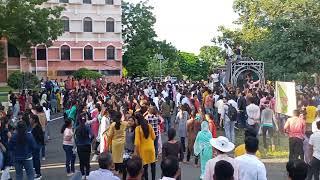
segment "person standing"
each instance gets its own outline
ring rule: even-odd
[[[228,138],[221,136],[217,137],[219,138],[214,138],[210,140],[210,143],[214,149],[214,153],[217,154],[214,158],[210,160],[206,163],[204,180],[213,180],[213,176],[215,175],[215,167],[217,163],[218,162],[222,160],[226,161],[232,164],[232,166],[234,170],[234,180],[237,180],[238,178],[238,166],[235,160],[227,155],[227,153],[232,151],[234,149],[235,145],[231,142],[228,139]]]
[[[171,114],[170,99],[167,97],[164,102],[162,102],[161,106],[160,110],[161,108],[161,114],[165,122],[165,132],[169,132],[168,131],[171,127]]]
[[[152,106],[150,108],[149,106],[148,112],[145,118],[147,120],[148,124],[150,124],[153,128],[155,134],[154,145],[155,149],[156,157],[158,156],[158,144],[160,133],[159,126],[161,122],[159,116],[158,117],[156,107]]]
[[[127,176],[127,170],[126,172],[128,162],[132,157],[134,153],[135,145],[134,147],[135,131],[136,126],[135,122],[135,118],[132,116],[131,115],[128,119],[128,125],[126,129],[125,145],[124,152],[124,158],[123,175],[123,179],[126,180]],[[142,169],[142,165],[141,163],[140,169]]]
[[[136,120],[137,118],[138,125],[135,129],[135,144],[134,142],[135,148],[135,154],[139,156],[142,160],[143,161],[144,175],[144,180],[148,180],[148,165],[151,165],[152,180],[155,180],[156,176],[156,161],[155,150],[154,141],[156,137],[155,133],[151,125],[147,123],[142,114],[138,112],[136,115]]]
[[[113,112],[115,113],[111,114],[111,118],[113,121],[113,122],[110,126],[108,134],[108,145],[110,145],[111,143],[112,159],[115,165],[115,171],[119,173],[122,173],[123,171],[123,158],[125,142],[126,132],[127,125],[125,122],[121,122],[121,113],[119,112]]]
[[[316,123],[318,131],[314,132],[310,137],[309,142],[310,148],[310,152],[304,152],[312,154],[312,158],[311,162],[307,162],[310,164],[310,169],[308,172],[307,180],[311,180],[313,176],[314,178],[314,180],[319,180],[320,164],[320,121],[319,121]]]
[[[31,115],[31,122],[32,130],[31,132],[37,144],[37,148],[33,151],[32,156],[33,154],[33,163],[35,171],[35,179],[40,179],[42,178],[41,171],[40,151],[44,144],[44,133],[42,129],[41,125],[39,121],[39,117],[36,115]]]
[[[289,180],[305,180],[307,178],[308,170],[308,165],[302,160],[293,160],[295,161],[290,161],[286,164],[286,168]]]
[[[274,140],[273,133],[274,135],[274,130],[278,131],[278,128],[275,116],[272,109],[270,109],[269,101],[265,101],[264,106],[266,108],[262,110],[261,115],[261,119],[262,131],[264,148],[268,150],[268,146],[266,140],[267,132],[270,137],[271,145],[271,150],[274,151],[275,149]],[[275,129],[274,127],[275,125]]]
[[[203,121],[201,124],[201,130],[197,135],[194,146],[194,152],[196,156],[200,156],[200,166],[201,168],[200,179],[204,179],[205,172],[205,168],[206,164],[212,157],[212,148],[210,144],[210,139],[212,139],[212,135],[210,131],[209,130],[209,125],[207,121]]]
[[[243,155],[236,158],[235,159],[239,166],[239,180],[267,180],[266,171],[265,165],[258,159],[255,155],[259,147],[259,140],[255,137],[250,136],[245,139],[245,144],[246,154]]]
[[[99,168],[100,169],[90,172],[90,173],[87,179],[88,180],[100,180],[104,179],[109,180],[120,180],[120,178],[119,178],[112,173],[111,169],[113,164],[112,159],[112,157],[110,153],[109,153],[104,152],[100,154],[98,158]]]
[[[214,111],[213,107],[214,103],[214,98],[211,90],[208,90],[208,94],[205,99],[204,106],[206,115],[207,114],[212,114],[213,116],[213,111]]]
[[[259,128],[260,110],[259,105],[258,107],[255,103],[254,105],[254,99],[253,97],[249,97],[249,104],[246,108],[246,112],[248,117],[247,121],[248,125],[252,127],[258,132]]]
[[[80,169],[82,176],[83,180],[84,179],[88,176],[89,176],[90,168],[90,164],[91,144],[91,139],[92,135],[91,130],[89,126],[85,124],[86,120],[86,115],[87,114],[83,113],[79,115],[78,119],[79,125],[75,130],[75,143],[77,148],[77,152],[79,157],[80,165]]]
[[[187,138],[187,125],[188,115],[189,117],[187,110],[187,104],[183,104],[180,109],[177,115],[176,120],[176,124],[178,124],[178,135],[180,139],[181,145],[182,143],[183,152],[187,151],[186,150],[185,141],[186,136]]]
[[[315,120],[317,115],[317,107],[316,107],[314,102],[310,100],[308,103],[308,106],[306,108],[306,127],[309,131],[311,129],[312,125],[312,124]]]
[[[293,117],[288,119],[285,124],[284,128],[285,132],[289,135],[289,160],[304,159],[303,144],[303,139],[305,132],[306,128],[305,121],[301,118],[297,117],[299,116],[299,112],[298,110],[294,110],[293,115]]]
[[[231,163],[228,162],[224,160],[220,160],[222,161],[217,162],[215,166],[215,172],[214,177],[213,175],[214,180],[235,180],[234,175],[234,171],[235,171]]]
[[[27,132],[27,126],[25,122],[23,121],[19,121],[16,128],[16,132],[12,137],[9,142],[8,149],[13,153],[16,173],[16,180],[23,180],[23,167],[26,171],[27,179],[30,180],[34,180],[34,175],[32,157],[32,152],[37,149],[36,145],[37,146],[36,142],[32,134]]]
[[[234,143],[235,141],[235,127],[237,112],[236,108],[232,105],[227,103],[227,99],[225,97],[224,100],[224,107],[221,115],[220,126],[224,125],[225,135],[229,140],[230,141]]]
[[[179,178],[180,176],[180,170],[178,158],[177,158],[173,156],[168,156],[167,158],[162,160],[161,164],[161,168],[163,176],[161,180],[175,180]]]
[[[66,158],[66,163],[65,163],[67,175],[68,177],[73,175],[75,172],[75,164],[76,156],[74,150],[73,151],[74,145],[74,134],[72,128],[72,122],[68,120],[66,120],[61,130],[61,132],[63,135],[63,148],[65,152]]]
[[[198,133],[201,128],[201,118],[200,116],[193,113],[192,115],[191,113],[191,117],[187,122],[187,138],[188,142],[187,147],[187,162],[191,161],[190,160],[191,155],[195,154],[194,153],[193,149],[196,137]],[[198,157],[195,157],[195,166],[197,166],[198,162]]]

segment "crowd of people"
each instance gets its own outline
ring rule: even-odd
[[[41,179],[41,159],[45,160],[45,150],[46,144],[50,139],[50,115],[60,112],[64,114],[64,124],[60,131],[63,137],[62,144],[66,159],[65,166],[66,176],[75,179],[86,179],[90,180],[103,179],[117,180],[121,178],[125,180],[156,179],[156,162],[161,160],[162,180],[179,179],[187,179],[182,173],[179,162],[190,164],[196,168],[200,167],[200,179],[209,180],[264,180],[268,178],[265,166],[260,160],[261,154],[259,150],[259,134],[262,135],[263,147],[267,151],[276,151],[274,133],[287,133],[289,138],[289,161],[287,168],[289,177],[293,180],[303,180],[296,177],[319,178],[320,158],[320,133],[319,92],[317,88],[306,87],[298,89],[298,104],[299,110],[295,110],[293,118],[275,113],[275,101],[273,85],[269,84],[263,87],[249,79],[246,86],[239,88],[221,84],[214,74],[211,79],[213,83],[181,81],[176,83],[166,82],[147,81],[137,82],[128,80],[118,84],[108,83],[102,79],[94,81],[85,79],[77,80],[70,78],[64,81],[41,81],[41,92],[23,91],[19,94],[11,93],[9,98],[11,105],[8,111],[4,111],[4,106],[0,110],[1,124],[0,128],[2,164],[4,179],[9,179],[10,166],[14,166],[17,180],[23,180],[23,169],[26,170],[27,179]],[[245,136],[243,143],[236,141],[236,129]],[[98,161],[99,169],[92,172],[91,167],[91,161]],[[75,164],[77,156],[79,158],[80,172],[76,173]],[[295,171],[300,168],[299,173]],[[148,169],[150,165],[150,175]]]

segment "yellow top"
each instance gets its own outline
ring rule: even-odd
[[[149,129],[149,135],[147,139],[145,137],[142,129],[141,126],[137,126],[135,130],[135,140],[134,144],[135,144],[138,156],[142,159],[144,165],[148,164],[153,163],[156,161],[154,143],[154,141],[156,137],[153,129],[151,125],[149,124],[148,123]]]
[[[310,123],[310,124],[315,120],[317,112],[317,108],[314,106],[307,106],[306,109],[306,123]]]
[[[207,92],[209,91],[205,91],[202,96],[202,104],[204,104],[205,100],[209,93]]]
[[[108,144],[111,145],[112,154],[112,158],[114,163],[122,163],[123,161],[123,156],[125,141],[126,131],[127,123],[125,122],[121,122],[120,128],[118,131],[115,127],[116,122],[115,124],[115,122],[110,125],[110,126],[108,134]]]
[[[239,146],[235,148],[234,153],[236,158],[237,157],[243,155],[246,153],[245,146],[245,144],[243,144],[239,145]],[[259,158],[261,158],[261,152],[260,154],[259,149],[256,153],[256,156]]]

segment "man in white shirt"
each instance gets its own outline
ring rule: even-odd
[[[161,168],[163,176],[161,180],[175,180],[179,178],[180,176],[179,163],[178,158],[177,158],[173,156],[169,156],[162,160],[161,164]]]
[[[120,180],[120,178],[119,178],[113,174],[111,170],[110,170],[112,166],[113,162],[112,161],[112,157],[110,153],[109,153],[104,152],[100,154],[99,157],[98,161],[99,165],[100,168],[98,170],[90,172],[89,176],[85,179],[92,180],[99,180],[103,179],[114,180]]]
[[[213,180],[213,176],[215,173],[215,169],[216,163],[222,160],[229,162],[233,167],[234,171],[234,180],[238,180],[238,166],[235,160],[227,155],[227,153],[232,151],[234,148],[236,146],[225,137],[221,136],[217,138],[212,138],[210,141],[210,143],[213,147],[215,152],[217,153],[217,156],[207,162],[205,167],[205,171],[204,180]]]
[[[315,180],[319,180],[320,161],[320,121],[318,121],[316,122],[317,130],[311,135],[309,140],[310,150],[312,154],[312,158],[311,162],[306,162],[309,163],[311,167],[309,171],[308,170],[308,175],[306,180],[311,180],[313,176]],[[304,152],[307,153],[309,152]]]
[[[249,98],[249,103],[250,103],[246,108],[246,112],[248,117],[247,121],[248,125],[253,127],[254,128],[258,131],[260,120],[259,122],[260,116],[260,110],[259,106],[255,105],[254,102],[254,98],[252,97]]]
[[[246,154],[240,156],[235,159],[237,162],[239,166],[239,180],[267,180],[266,171],[265,165],[258,159],[255,155],[258,149],[259,144],[259,140],[255,137],[250,137],[245,138],[245,144]]]
[[[181,96],[182,96],[180,92],[179,91],[178,89],[176,96],[175,102],[177,109],[179,107],[180,103]]]
[[[221,95],[220,94],[219,99],[215,104],[215,108],[217,109],[218,113],[218,119],[220,120],[221,119],[221,115],[222,115],[224,111],[224,107],[223,96]]]
[[[188,92],[184,98],[183,98],[181,102],[182,106],[183,104],[187,104],[190,108],[191,106],[191,101],[190,103],[191,93]]]

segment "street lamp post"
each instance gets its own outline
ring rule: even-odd
[[[160,78],[162,81],[162,62],[164,59],[163,55],[159,54],[156,55],[156,56],[159,61],[160,71]]]

